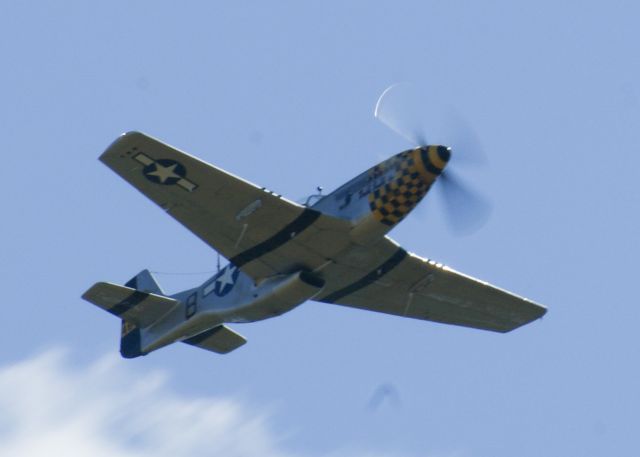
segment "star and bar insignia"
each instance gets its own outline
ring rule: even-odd
[[[152,182],[163,185],[177,185],[187,191],[192,192],[198,187],[197,184],[191,181],[186,178],[186,168],[177,161],[169,159],[160,159],[156,160],[143,153],[139,153],[132,158],[144,166],[143,172],[144,176]]]

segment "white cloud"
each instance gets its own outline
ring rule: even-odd
[[[285,450],[281,439],[268,427],[268,415],[250,410],[239,401],[227,398],[191,398],[170,391],[163,373],[157,372],[143,376],[135,375],[114,355],[106,356],[86,367],[72,367],[67,361],[66,351],[51,350],[32,358],[0,368],[0,456],[57,457],[137,457],[226,456],[294,457],[292,453]],[[388,455],[401,456],[400,452],[388,453],[346,445],[335,449],[326,457],[384,457]],[[446,457],[461,457],[463,453],[439,453]],[[310,450],[305,450],[304,457],[318,455]]]
[[[115,357],[107,356],[86,368],[73,368],[68,365],[63,351],[55,350],[0,369],[0,455],[36,457],[40,456],[97,457],[118,455],[123,457],[206,456],[222,455],[231,457],[248,456],[283,457],[291,455],[282,449],[281,443],[268,427],[266,415],[253,413],[237,401],[220,398],[186,398],[171,391],[167,386],[163,374],[155,373],[135,378]]]

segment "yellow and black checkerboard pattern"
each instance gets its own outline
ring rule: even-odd
[[[377,221],[389,226],[393,226],[402,220],[420,202],[444,167],[446,163],[438,153],[438,146],[430,146],[425,149],[418,148],[398,154],[395,161],[389,165],[398,169],[392,180],[369,194],[369,202],[370,208]]]

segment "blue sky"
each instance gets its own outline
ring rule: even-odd
[[[174,455],[208,455],[214,450],[236,455],[377,455],[444,456],[634,455],[640,404],[637,331],[640,314],[635,293],[638,246],[640,73],[638,11],[634,2],[363,2],[215,2],[117,1],[101,4],[43,1],[0,4],[0,122],[5,214],[0,245],[4,312],[0,359],[0,431],[7,453],[26,450],[35,456],[59,446],[76,455],[160,455],[170,448]],[[488,167],[460,172],[494,204],[490,221],[474,235],[456,239],[448,230],[437,202],[429,198],[390,235],[406,248],[549,306],[545,319],[503,336],[309,302],[281,318],[236,327],[250,342],[240,350],[224,357],[179,344],[132,362],[117,358],[119,323],[79,297],[95,281],[124,282],[140,270],[183,273],[215,271],[215,253],[96,160],[118,133],[141,130],[254,182],[297,200],[320,185],[329,191],[379,161],[410,146],[372,118],[379,93],[397,81],[413,81],[427,88],[435,106],[455,106],[473,125],[491,162]],[[207,275],[157,275],[164,288],[175,292],[205,279]],[[367,408],[377,389],[392,386],[399,399]],[[113,426],[122,416],[133,417],[143,439]],[[438,114],[425,105],[425,118],[437,123]],[[180,438],[168,444],[174,425]],[[151,433],[160,416],[162,433]],[[29,449],[38,435],[42,448]],[[240,429],[235,439],[219,438]],[[108,401],[122,409],[99,407]]]

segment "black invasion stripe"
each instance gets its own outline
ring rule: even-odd
[[[283,245],[310,226],[320,216],[320,212],[310,209],[305,209],[302,214],[270,238],[237,255],[230,259],[230,262],[238,268],[274,250]]]
[[[190,338],[183,340],[183,342],[189,344],[194,345],[198,345],[205,340],[211,336],[215,335],[217,333],[222,330],[222,326],[218,326],[211,329],[205,331]]]
[[[140,303],[150,295],[150,294],[138,291],[134,291],[131,295],[109,309],[108,311],[116,316],[120,316],[130,310],[134,307]]]
[[[406,251],[400,247],[390,258],[364,277],[348,286],[333,293],[323,298],[321,301],[325,302],[334,303],[342,298],[355,292],[369,285],[388,273],[398,265],[407,255],[407,251]]]

